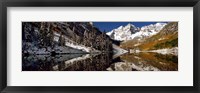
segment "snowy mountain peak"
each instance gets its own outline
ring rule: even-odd
[[[128,28],[135,27],[133,24],[129,23],[124,27],[126,28],[127,27]]]
[[[116,29],[111,30],[113,31],[107,32],[107,36],[108,34],[112,39],[121,41],[126,40],[128,40],[133,39],[137,37],[141,38],[150,36],[154,35],[160,31],[166,24],[167,26],[167,23],[161,23],[151,24],[146,26],[140,27],[142,28],[137,27],[134,25],[130,23],[129,23],[125,26],[121,26]]]
[[[116,29],[123,29],[123,26],[120,26]]]
[[[119,41],[124,40],[129,40],[132,34],[133,34],[139,31],[140,29],[132,24],[128,23],[130,24],[128,24],[125,26],[120,26],[116,29],[113,29],[112,31],[105,33],[108,35],[113,39],[116,40],[121,40]]]
[[[128,23],[130,24],[128,24],[125,26],[120,26],[116,29],[113,30],[126,30],[137,29],[137,27],[132,24]]]
[[[135,25],[128,23],[130,24],[127,24],[124,28],[124,30],[137,30],[137,27]]]
[[[168,24],[166,23],[157,23],[154,25],[158,26],[162,26]]]
[[[154,31],[158,32],[159,31],[166,25],[168,24],[166,23],[155,23],[157,24],[152,24],[145,26],[141,27],[141,31],[146,31],[144,32],[149,31]]]

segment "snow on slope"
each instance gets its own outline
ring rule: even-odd
[[[121,41],[135,39],[133,38],[140,37],[138,38],[148,37],[156,34],[168,23],[161,23],[151,24],[147,26],[144,26],[140,28],[133,25],[129,23],[129,24],[123,27],[123,26],[118,27],[117,29],[113,29],[112,31],[105,33],[108,35],[112,38],[112,39]]]
[[[79,44],[71,40],[65,36],[63,36],[65,39],[65,46],[66,46],[76,49],[83,51],[92,53],[97,52],[101,52],[93,48],[84,46],[84,45]],[[55,32],[54,33],[54,41],[58,42],[60,34]]]

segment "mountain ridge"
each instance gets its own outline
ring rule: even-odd
[[[151,36],[156,34],[166,25],[168,24],[166,23],[160,23],[152,24],[140,27],[136,27],[136,26],[130,23],[129,23],[125,26],[119,26],[119,27],[108,32],[106,34],[112,39],[120,41],[124,41],[133,39],[137,38],[141,39],[142,38]]]
[[[172,23],[168,23],[164,28],[163,26],[163,29],[156,34],[150,37],[146,38],[142,40],[130,40],[126,42],[121,43],[120,47],[127,49],[135,49],[139,50],[138,49],[142,51],[154,50],[161,49],[169,48],[178,47],[178,23],[176,22],[170,22]]]

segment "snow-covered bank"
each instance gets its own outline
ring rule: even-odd
[[[56,53],[63,54],[78,53],[88,53],[77,49],[76,49],[66,46],[56,46],[52,49],[51,47],[41,48],[39,48],[30,43],[26,43],[26,44],[28,47],[24,53],[34,54],[39,55],[47,55],[51,54],[52,51],[55,51]]]
[[[75,42],[71,40],[65,36],[61,36],[64,37],[65,41],[65,46],[66,46],[76,49],[86,52],[91,53],[101,52],[93,48],[82,45]],[[55,32],[54,31],[54,36],[55,34],[54,39],[55,37],[54,41],[58,42],[59,40],[59,38],[60,34]],[[57,39],[56,40],[56,38],[57,38]]]

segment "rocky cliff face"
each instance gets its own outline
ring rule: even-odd
[[[171,23],[170,23],[166,26],[164,27],[160,33],[161,34],[165,35],[172,34],[178,32],[178,22],[173,22]]]
[[[104,51],[108,51],[112,50],[112,42],[108,36],[107,37],[105,33],[100,32],[98,29],[88,22],[23,22],[22,25],[22,39],[23,41],[22,46],[22,51],[23,53],[40,54],[48,54],[53,52],[60,53],[87,53]]]

